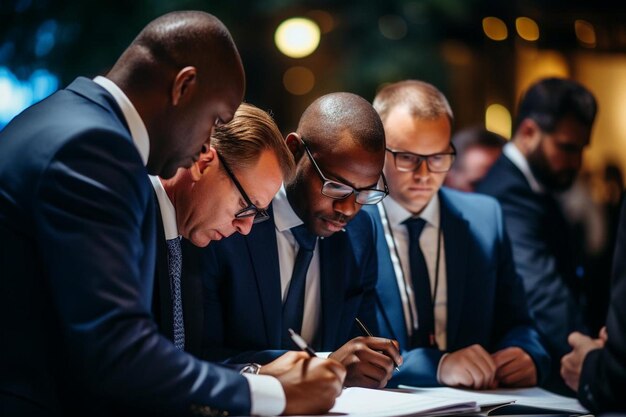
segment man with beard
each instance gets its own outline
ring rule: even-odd
[[[376,204],[387,195],[387,186],[382,173],[385,149],[385,137],[381,120],[368,102],[353,93],[333,93],[317,99],[303,112],[296,132],[287,135],[286,142],[296,161],[296,177],[284,185],[267,210],[272,219],[256,225],[247,236],[237,235],[208,246],[206,252],[204,343],[204,358],[232,363],[254,362],[264,364],[297,347],[289,337],[288,329],[296,330],[315,350],[334,351],[328,356],[341,362],[347,369],[346,386],[384,387],[391,376],[395,364],[401,364],[402,359],[395,345],[388,339],[373,337],[354,337],[362,335],[355,323],[357,316],[376,334],[375,293],[377,271],[374,229],[371,217],[359,209],[365,204]]]
[[[597,107],[594,97],[588,90],[574,81],[556,78],[549,78],[537,82],[527,91],[520,104],[513,138],[504,148],[502,155],[476,190],[496,197],[502,205],[506,224],[512,243],[516,268],[524,282],[530,309],[545,340],[553,359],[553,371],[545,387],[566,394],[573,394],[565,385],[559,375],[560,358],[569,351],[567,337],[573,331],[586,331],[582,285],[583,273],[576,261],[574,243],[568,236],[568,226],[553,194],[570,187],[581,167],[582,153],[589,142]]]

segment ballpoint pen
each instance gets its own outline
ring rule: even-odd
[[[317,357],[316,353],[307,343],[302,337],[290,328],[289,327],[288,331],[291,338],[296,345],[302,350],[306,352],[312,357]]]
[[[374,337],[373,335],[358,317],[355,317],[355,320],[358,326],[365,335],[369,337]],[[399,368],[397,364],[393,361],[394,362],[395,370],[399,372]]]

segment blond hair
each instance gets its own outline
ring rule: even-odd
[[[242,103],[229,123],[215,127],[211,140],[211,145],[215,147],[228,166],[234,170],[249,168],[257,162],[263,150],[270,150],[275,154],[285,183],[290,181],[294,174],[295,166],[293,156],[289,150],[282,135],[272,117],[266,112],[250,104]]]
[[[412,116],[422,119],[429,120],[436,119],[444,115],[447,116],[452,125],[453,119],[453,114],[447,99],[440,90],[428,83],[416,80],[405,80],[384,86],[377,94],[374,100],[373,105],[384,123],[392,109],[398,106],[407,106]]]

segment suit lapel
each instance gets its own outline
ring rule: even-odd
[[[463,308],[464,295],[468,277],[467,272],[467,253],[469,234],[469,224],[452,204],[446,196],[445,189],[439,193],[441,200],[441,226],[443,231],[446,263],[447,287],[447,346],[449,350],[455,344]]]
[[[343,299],[345,291],[344,279],[350,278],[350,271],[354,269],[352,256],[345,251],[350,245],[349,239],[346,232],[338,232],[330,237],[319,240],[320,262],[321,310],[321,324],[318,337],[322,350],[335,350],[336,346],[336,338],[342,315]]]
[[[181,241],[182,247],[182,252],[183,266],[181,274],[181,286],[185,335],[185,351],[193,354],[197,356],[201,354],[202,328],[203,319],[202,280],[201,276],[202,270],[202,249],[195,246],[188,240],[184,239]]]
[[[262,306],[267,340],[267,344],[271,346],[281,346],[281,337],[282,305],[280,275],[276,234],[271,204],[269,210],[270,219],[253,227],[251,232],[245,239],[255,275],[257,287]]]

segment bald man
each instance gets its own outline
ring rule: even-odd
[[[357,336],[362,334],[354,324],[357,316],[376,334],[375,300],[376,266],[373,223],[369,215],[359,211],[362,205],[378,203],[388,194],[386,184],[381,175],[385,149],[384,131],[380,119],[370,104],[354,94],[336,93],[321,97],[310,105],[301,117],[297,131],[288,135],[285,141],[296,159],[296,175],[279,192],[268,209],[272,219],[255,226],[248,236],[237,236],[209,245],[207,249],[207,275],[205,279],[205,354],[207,358],[231,363],[254,362],[263,365],[288,350],[298,349],[288,336],[289,327],[299,333],[315,349],[333,352],[329,355],[347,367],[346,386],[383,387],[393,372],[394,360],[398,365],[403,361],[390,339]]]
[[[155,19],[138,35],[105,77],[76,79],[71,85],[18,115],[0,134],[0,271],[2,350],[0,357],[0,410],[10,416],[136,415],[238,414],[283,412],[280,408],[256,409],[247,380],[236,372],[204,363],[181,351],[159,333],[151,315],[152,286],[154,277],[156,221],[153,192],[147,173],[169,178],[181,167],[188,167],[197,159],[216,122],[228,123],[243,99],[244,76],[240,58],[229,32],[217,18],[203,12],[175,12]],[[332,385],[326,402],[332,405],[337,384]]]

